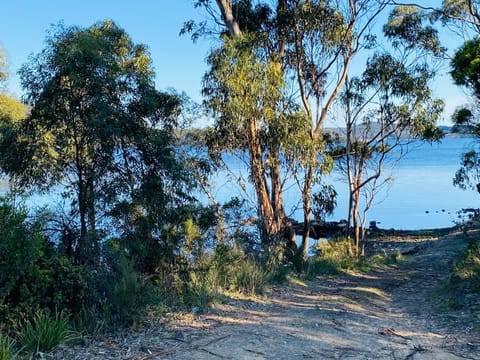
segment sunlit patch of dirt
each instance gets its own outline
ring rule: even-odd
[[[464,247],[460,234],[441,234],[427,235],[389,236],[370,243],[368,248],[380,251],[407,251],[416,247],[411,261],[363,273],[350,273],[337,277],[319,278],[307,283],[299,283],[273,287],[262,299],[234,297],[226,304],[217,304],[205,314],[174,319],[166,324],[153,324],[142,333],[93,341],[84,346],[62,349],[65,359],[128,359],[132,360],[165,359],[379,359],[480,359],[480,334],[468,324],[467,318],[478,318],[479,314],[459,313],[454,314],[442,313],[433,303],[433,294],[448,275],[454,258]]]

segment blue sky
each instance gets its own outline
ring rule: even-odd
[[[76,25],[87,27],[102,19],[112,19],[128,33],[135,43],[146,44],[149,48],[157,76],[156,85],[160,89],[174,88],[178,91],[183,91],[199,102],[201,78],[206,68],[205,59],[208,49],[212,46],[205,40],[201,40],[194,44],[188,36],[179,36],[179,32],[184,22],[190,19],[199,19],[200,13],[192,6],[193,0],[82,0],[78,1],[64,0],[8,0],[2,2],[0,16],[0,42],[7,53],[10,73],[9,91],[20,97],[22,93],[16,72],[28,59],[29,54],[40,52],[43,48],[48,29],[62,20],[67,26]]]
[[[76,25],[87,27],[100,20],[111,19],[124,28],[136,43],[143,43],[149,47],[157,77],[156,82],[157,88],[163,90],[173,88],[180,92],[184,91],[196,101],[201,101],[200,90],[201,80],[206,68],[205,60],[208,50],[213,44],[203,39],[194,44],[188,36],[179,36],[179,32],[184,22],[191,19],[201,19],[201,14],[193,6],[193,0],[82,0],[78,1],[64,0],[5,0],[1,7],[0,18],[0,42],[8,56],[10,75],[8,86],[9,91],[19,97],[23,94],[16,73],[22,64],[28,61],[29,54],[40,52],[43,48],[46,35],[52,24],[62,21],[67,25]],[[465,102],[465,96],[460,89],[453,85],[445,67],[444,74],[436,83],[434,89],[436,95],[444,99],[447,109],[444,122],[448,122],[448,118],[455,107]],[[455,44],[458,40],[453,38],[451,43]]]

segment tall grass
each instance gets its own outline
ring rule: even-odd
[[[312,278],[318,275],[333,275],[338,274],[345,270],[356,268],[361,263],[362,259],[358,257],[350,255],[349,249],[351,245],[350,239],[338,238],[319,245],[316,250],[317,254],[309,259],[306,265],[304,276],[307,278]]]
[[[15,346],[15,342],[9,338],[0,334],[0,360],[10,360],[14,358],[15,351],[14,350]]]
[[[232,280],[233,289],[242,293],[250,295],[257,294],[264,294],[266,284],[268,279],[267,274],[263,267],[256,262],[255,260],[246,258],[241,261],[238,264],[232,275],[233,279]]]
[[[480,292],[480,243],[471,243],[467,249],[457,260],[452,274],[454,279],[457,284],[461,284],[466,289],[471,292]]]
[[[437,301],[441,306],[452,309],[458,309],[468,305],[469,298],[479,296],[476,294],[480,293],[480,243],[476,240],[467,239],[469,243],[467,249],[458,256],[449,278],[443,287],[439,289],[436,295]]]

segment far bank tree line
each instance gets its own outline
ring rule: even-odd
[[[219,245],[248,244],[258,259],[278,263],[293,261],[299,270],[306,261],[313,214],[321,218],[333,210],[335,191],[321,180],[335,167],[344,173],[350,192],[347,235],[353,239],[349,252],[359,256],[365,228],[366,211],[371,206],[376,189],[386,181],[384,166],[399,159],[412,139],[435,141],[442,135],[435,126],[443,110],[443,102],[432,95],[430,85],[445,54],[432,20],[449,22],[462,17],[461,25],[478,25],[475,2],[446,2],[440,10],[409,5],[392,7],[392,1],[317,1],[301,0],[255,1],[201,0],[194,4],[212,17],[204,23],[187,22],[183,30],[194,37],[213,36],[219,41],[208,57],[209,69],[203,80],[204,105],[216,122],[198,142],[208,148],[208,157],[195,157],[193,151],[183,151],[175,135],[189,102],[183,97],[154,89],[154,74],[146,46],[134,43],[127,33],[112,21],[104,21],[87,28],[58,26],[47,39],[46,47],[19,70],[27,107],[2,93],[0,97],[0,166],[17,191],[49,192],[59,205],[53,214],[44,214],[28,224],[27,213],[4,204],[5,228],[20,226],[22,236],[33,236],[37,241],[19,243],[11,231],[1,246],[3,300],[16,301],[34,292],[20,276],[51,276],[41,256],[51,255],[60,271],[66,271],[70,282],[86,291],[81,272],[87,269],[126,276],[124,259],[131,261],[136,272],[159,277],[170,286],[195,283],[195,276],[205,270],[205,254],[214,247],[227,259],[231,254]],[[204,206],[194,198],[195,191],[205,189],[211,169],[220,164],[224,153],[247,155],[249,178],[255,191],[257,236],[230,225],[243,211],[235,201],[223,206]],[[456,54],[453,70],[455,81],[477,90],[478,40],[471,40]],[[285,180],[292,178],[300,190],[303,215],[303,240],[297,249],[295,231],[283,202]],[[323,130],[328,119],[346,128],[344,141],[339,143]],[[22,262],[40,266],[23,275],[6,270],[22,267],[10,254],[23,253]],[[389,10],[388,20],[379,33],[377,25]],[[52,280],[52,289],[48,296],[59,298]],[[30,254],[40,262],[30,262]],[[467,170],[462,179],[469,179]]]

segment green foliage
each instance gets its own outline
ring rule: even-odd
[[[383,28],[385,35],[392,40],[393,47],[405,47],[408,49],[421,49],[432,53],[438,56],[444,53],[446,49],[440,45],[438,37],[438,31],[430,25],[424,25],[429,21],[427,12],[414,5],[400,5],[395,8],[390,15],[387,23]]]
[[[199,311],[206,311],[210,305],[214,302],[217,294],[217,290],[215,287],[214,271],[209,271],[205,273],[198,274],[194,272],[190,272],[190,277],[187,284],[187,293],[185,299],[186,304],[192,309],[198,308]]]
[[[17,340],[23,351],[27,351],[32,353],[41,352],[47,352],[52,350],[61,343],[70,341],[75,339],[79,336],[68,329],[69,319],[68,314],[61,312],[56,312],[52,317],[43,311],[37,311],[34,317],[29,321],[24,322],[18,325]]]
[[[318,192],[312,195],[312,211],[314,215],[316,221],[325,221],[326,216],[332,215],[337,203],[336,204],[337,193],[333,186],[329,184],[322,184]]]
[[[456,261],[452,275],[451,282],[457,286],[465,289],[471,292],[480,293],[480,244],[478,241],[472,243],[468,248]]]
[[[454,31],[457,31],[463,35],[470,33],[476,33],[480,32],[479,11],[480,8],[477,0],[472,1],[470,0],[443,0],[441,8],[432,11],[430,16],[433,21],[440,20],[443,25],[447,25],[454,28]]]
[[[349,186],[349,229],[354,228],[355,251],[358,255],[365,231],[362,219],[372,204],[377,190],[389,182],[392,178],[384,175],[384,170],[389,166],[393,166],[404,156],[404,150],[414,138],[432,142],[440,139],[444,133],[436,126],[445,106],[441,100],[433,98],[429,84],[434,74],[429,63],[430,57],[419,56],[420,60],[415,56],[413,62],[409,61],[409,45],[400,41],[397,47],[401,53],[398,58],[391,53],[377,53],[367,60],[366,67],[361,77],[351,79],[347,84],[342,97],[343,106],[345,110],[346,139],[345,143],[333,148],[332,155],[336,160],[337,168],[346,179]],[[395,37],[400,34],[391,34]]]
[[[461,168],[455,172],[455,176],[453,180],[453,184],[464,190],[468,189],[472,189],[480,193],[480,155],[476,149],[473,149],[466,152],[462,155]]]
[[[456,84],[464,86],[472,90],[476,97],[480,99],[480,79],[479,75],[480,71],[480,38],[475,38],[477,39],[466,41],[461,48],[457,50],[451,62],[451,75]]]
[[[398,252],[394,252],[387,254],[383,254],[381,255],[377,254],[368,259],[366,264],[364,265],[370,268],[377,267],[382,267],[394,265],[407,261],[410,257],[402,255],[401,253],[397,251]]]
[[[476,98],[480,100],[480,38],[465,42],[461,48],[456,52],[451,64],[452,69],[451,75],[457,85],[461,85],[465,86],[472,91]],[[480,193],[480,160],[477,145],[463,154],[461,162],[461,167],[457,171],[453,180],[454,185],[462,189],[473,189]],[[453,119],[457,128],[464,129],[478,137],[480,128],[478,121],[472,110],[465,108],[460,108],[454,112]]]
[[[153,288],[153,283],[161,277],[168,284],[168,274],[179,280],[177,285],[172,285],[172,294],[189,295],[189,285],[196,286],[191,274],[205,269],[208,233],[216,223],[214,209],[197,206],[192,195],[196,182],[186,164],[188,155],[176,151],[174,132],[182,101],[177,95],[157,92],[153,84],[154,74],[146,46],[135,44],[124,30],[107,19],[88,28],[55,26],[47,39],[45,49],[31,58],[21,69],[20,76],[31,111],[27,114],[22,104],[0,94],[0,168],[19,189],[48,191],[61,184],[63,200],[69,201],[70,214],[53,216],[46,214],[30,219],[28,210],[5,202],[0,203],[0,318],[3,330],[21,319],[25,319],[25,338],[31,337],[48,320],[39,312],[70,311],[77,327],[90,333],[139,324],[148,306],[158,301],[159,291]],[[145,274],[151,275],[149,282],[145,280]]]
[[[466,125],[472,122],[473,116],[474,116],[471,110],[467,108],[463,107],[455,110],[453,115],[452,116],[452,121],[457,125]]]
[[[0,93],[0,126],[3,127],[14,123],[24,119],[27,114],[26,106],[20,102],[20,101],[16,99]]]
[[[8,337],[1,334],[0,335],[0,360],[13,360],[15,357],[15,347],[16,343]]]
[[[342,272],[342,269],[338,260],[333,258],[323,257],[317,257],[310,259],[307,263],[306,268],[304,272],[304,275],[307,279],[311,279],[319,275],[336,275]]]
[[[267,264],[264,266],[267,274],[268,282],[275,284],[282,284],[287,282],[289,276],[293,270],[291,264],[283,264],[278,262],[270,265]]]
[[[314,256],[309,258],[304,273],[307,278],[312,278],[318,275],[334,275],[342,272],[346,270],[355,268],[359,263],[360,259],[358,257],[350,255],[353,244],[350,239],[334,238],[325,243],[319,243],[316,249],[317,254]]]
[[[111,320],[112,324],[123,327],[124,326],[136,327],[140,324],[145,314],[145,310],[150,296],[149,289],[142,280],[140,274],[136,272],[132,263],[127,261],[125,258],[121,258],[119,262],[118,274],[112,286],[108,301]]]
[[[268,280],[268,275],[264,268],[253,259],[248,257],[240,250],[237,247],[224,244],[218,244],[215,249],[209,275],[213,287],[224,291],[237,292],[248,294],[252,294],[263,293],[266,284]]]
[[[37,309],[67,310],[73,313],[78,312],[82,302],[86,304],[92,304],[95,295],[91,288],[93,276],[85,267],[74,265],[69,258],[56,255],[54,246],[43,233],[45,219],[40,216],[32,221],[27,220],[27,208],[13,204],[3,198],[0,203],[0,226],[3,230],[0,234],[0,314],[1,324],[10,325],[19,319],[32,317]]]
[[[98,218],[105,215],[117,201],[130,199],[146,207],[146,198],[157,211],[157,215],[164,215],[165,204],[179,194],[180,190],[170,193],[168,189],[175,189],[184,174],[173,148],[173,127],[179,114],[180,101],[176,96],[158,92],[154,87],[151,61],[146,46],[133,43],[124,30],[111,21],[107,20],[87,28],[56,26],[47,40],[45,49],[21,68],[20,75],[31,111],[27,118],[2,129],[0,167],[19,188],[47,190],[62,183],[63,197],[69,200],[79,232],[74,244],[76,261],[92,264],[99,261],[101,232],[98,226]]]
[[[402,255],[398,252],[394,252],[389,254],[377,254],[370,257],[355,256],[350,253],[353,246],[353,241],[342,238],[335,238],[327,242],[319,244],[316,249],[317,253],[315,256],[309,258],[304,272],[304,276],[309,279],[319,275],[336,275],[348,270],[366,271],[370,269],[375,268],[397,265],[403,262],[408,261],[408,257]]]
[[[264,294],[265,288],[268,278],[267,274],[261,265],[259,265],[256,261],[252,259],[247,258],[242,260],[236,269],[233,275],[233,283],[231,289],[238,291],[242,293],[251,295],[258,294]]]
[[[469,244],[466,250],[457,257],[449,278],[443,287],[438,290],[437,296],[438,300],[445,306],[449,308],[461,308],[469,304],[468,303],[467,299],[473,295],[475,298],[480,292],[480,244],[476,238],[472,240],[469,240]]]
[[[83,306],[79,312],[77,313],[72,322],[72,329],[79,334],[95,337],[105,333],[112,328],[111,324],[111,320],[107,311],[104,311],[105,309],[101,307],[100,308],[93,306]]]
[[[235,271],[239,264],[242,260],[244,256],[243,252],[237,248],[224,244],[220,243],[215,247],[213,259],[213,266],[216,272],[215,279],[216,285],[220,287],[228,290],[231,286],[233,282],[233,278],[235,275]]]
[[[247,135],[252,131],[248,128],[257,122],[263,127],[257,130],[267,133],[269,125],[272,124],[278,114],[278,103],[282,95],[283,84],[281,71],[275,63],[264,59],[265,55],[256,47],[254,38],[245,37],[244,39],[226,39],[222,47],[212,52],[208,59],[212,70],[204,76],[203,93],[206,99],[207,106],[220,116],[216,119],[214,138],[209,139],[212,145],[231,151],[238,149],[245,149],[248,145]],[[274,141],[271,137],[264,141]]]

